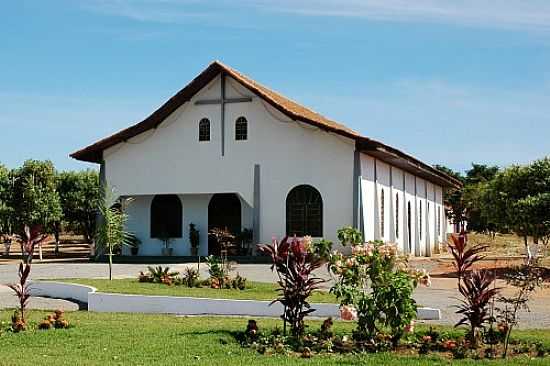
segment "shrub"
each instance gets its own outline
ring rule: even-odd
[[[476,348],[478,344],[486,323],[493,321],[492,309],[490,312],[489,305],[500,290],[494,286],[495,277],[486,271],[471,270],[475,263],[483,259],[482,253],[486,250],[487,246],[481,245],[477,245],[472,247],[468,246],[467,235],[463,232],[458,236],[452,234],[451,239],[452,243],[447,244],[454,260],[454,265],[457,271],[457,284],[459,292],[463,297],[462,304],[458,306],[457,313],[463,316],[455,326],[466,325],[469,327],[468,338],[471,348]]]
[[[244,277],[240,276],[240,274],[237,274],[237,276],[231,280],[231,286],[233,289],[244,290],[245,290],[247,282],[247,279]]]
[[[149,283],[153,282],[153,278],[151,277],[149,273],[145,273],[142,271],[140,271],[140,273],[138,277],[138,281],[141,283]]]
[[[330,257],[330,271],[335,277],[336,282],[331,290],[339,299],[341,303],[341,315],[343,319],[352,320],[358,319],[358,325],[353,337],[360,341],[373,343],[382,329],[389,328],[392,334],[391,341],[394,347],[411,326],[411,322],[415,319],[417,306],[411,295],[419,283],[426,285],[430,285],[430,278],[426,271],[419,271],[409,270],[406,260],[397,256],[397,247],[393,244],[385,244],[379,241],[362,244],[362,234],[353,228],[344,228],[338,231],[338,236],[343,246],[351,244],[352,248],[350,256],[334,251]],[[365,290],[370,287],[370,291]]]
[[[191,267],[186,267],[186,268],[182,274],[182,284],[190,288],[195,287],[199,281],[199,272],[195,269]]]
[[[28,282],[31,270],[31,264],[34,251],[36,245],[40,245],[48,236],[40,233],[41,228],[37,225],[31,229],[29,226],[24,226],[24,233],[25,237],[22,239],[18,237],[18,239],[21,243],[22,250],[27,256],[25,263],[21,262],[18,269],[19,283],[8,285],[15,293],[19,301],[19,308],[12,319],[12,329],[17,332],[25,330],[26,326],[26,309],[31,296],[30,291],[30,286]]]
[[[470,274],[463,278],[459,286],[459,291],[464,298],[458,308],[457,314],[460,314],[464,317],[455,325],[458,326],[465,324],[469,326],[468,338],[473,348],[477,346],[484,325],[491,320],[489,305],[491,301],[500,290],[493,286],[494,278],[488,271],[481,271],[475,270]]]
[[[314,311],[307,300],[314,290],[318,289],[320,284],[326,281],[313,276],[313,271],[321,267],[324,263],[323,259],[317,254],[311,251],[311,237],[306,237],[301,239],[285,237],[280,243],[275,239],[271,245],[258,245],[259,251],[270,256],[273,263],[272,269],[275,270],[278,276],[279,291],[280,295],[274,302],[280,302],[284,307],[284,312],[282,317],[285,327],[287,322],[289,323],[292,336],[300,338],[304,335],[304,318],[310,313]]]
[[[459,283],[469,269],[470,270],[473,265],[484,258],[481,254],[483,252],[489,247],[485,245],[477,245],[472,247],[468,247],[467,238],[467,234],[463,232],[459,235],[451,234],[451,241],[448,245],[449,250],[454,260],[453,264],[457,272],[457,276]]]
[[[220,289],[230,287],[232,286],[229,282],[229,274],[232,269],[231,263],[227,262],[224,258],[211,255],[206,258],[206,262],[210,278],[211,287]]]
[[[541,271],[537,266],[537,260],[532,261],[528,261],[526,265],[517,268],[506,275],[506,281],[508,285],[514,287],[516,291],[512,296],[500,296],[498,300],[504,305],[504,308],[498,309],[499,327],[504,339],[504,348],[503,357],[506,358],[507,356],[510,338],[513,329],[519,322],[519,311],[523,309],[529,310],[528,304],[532,296],[537,289],[543,286],[543,281],[541,275]]]
[[[11,328],[14,333],[17,333],[26,330],[27,326],[27,324],[20,311],[15,309],[14,313],[11,318],[12,324],[11,323]]]
[[[165,267],[159,266],[154,267],[148,266],[148,272],[146,276],[150,277],[154,283],[161,283],[169,285],[173,285],[178,276],[178,272],[171,272],[169,267]],[[146,280],[141,282],[147,282]],[[141,279],[141,273],[140,276]]]

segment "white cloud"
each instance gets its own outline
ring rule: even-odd
[[[86,8],[106,14],[121,16],[140,21],[175,23],[193,20],[215,23],[227,18],[242,15],[242,11],[252,11],[257,14],[283,13],[314,17],[349,17],[392,22],[422,22],[521,30],[550,31],[550,1],[546,0],[392,0],[258,0],[221,0],[215,1],[181,0],[89,0],[83,3]],[[250,22],[254,22],[254,17],[249,17]]]
[[[284,0],[271,9],[312,16],[333,16],[354,17],[385,21],[411,22],[432,22],[476,26],[485,26],[501,28],[550,29],[550,2],[545,0],[413,0],[349,0],[345,1],[335,0]],[[269,1],[261,0],[254,3],[268,6]]]

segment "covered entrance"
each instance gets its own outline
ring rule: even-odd
[[[239,197],[233,193],[224,193],[220,194],[214,194],[211,199],[208,206],[208,229],[209,233],[214,229],[226,230],[234,235],[238,235],[241,231],[242,226],[241,219],[241,203]],[[220,255],[222,249],[219,241],[215,235],[208,235],[208,255]]]

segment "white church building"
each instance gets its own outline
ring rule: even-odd
[[[394,148],[364,136],[305,107],[273,91],[216,60],[186,86],[144,120],[72,154],[75,159],[99,164],[102,183],[111,187],[121,196],[134,198],[127,210],[129,216],[128,227],[141,241],[139,255],[156,256],[162,253],[163,243],[160,238],[170,236],[174,256],[190,256],[189,226],[192,222],[200,233],[199,254],[206,255],[219,252],[218,243],[209,238],[208,231],[214,228],[226,228],[236,234],[244,229],[252,229],[253,243],[270,243],[273,237],[281,238],[285,235],[308,235],[337,242],[336,231],[343,226],[351,225],[363,231],[366,240],[380,240],[397,243],[403,252],[418,256],[430,256],[446,238],[447,223],[443,202],[443,193],[446,188],[460,185],[458,181],[411,156]]]

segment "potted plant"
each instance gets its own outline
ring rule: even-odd
[[[160,238],[160,240],[164,243],[164,247],[162,248],[161,252],[163,256],[172,256],[173,252],[173,248],[170,247],[170,242],[174,239],[170,237],[167,232],[163,232]]]
[[[137,256],[139,252],[139,247],[141,243],[141,240],[134,235],[133,235],[130,240],[128,245],[129,245],[132,257],[133,256]]]
[[[12,239],[11,237],[6,235],[4,238],[3,242],[4,246],[4,250],[3,254],[6,256],[9,256],[12,243]]]
[[[193,256],[197,256],[198,254],[198,250],[200,242],[200,237],[199,232],[196,228],[196,226],[192,223],[190,223],[189,228],[189,239],[191,246],[191,255]]]
[[[252,229],[246,228],[245,228],[237,235],[237,239],[240,244],[239,253],[239,255],[248,256],[248,255],[252,255],[252,249],[251,244],[253,240],[253,233]]]

